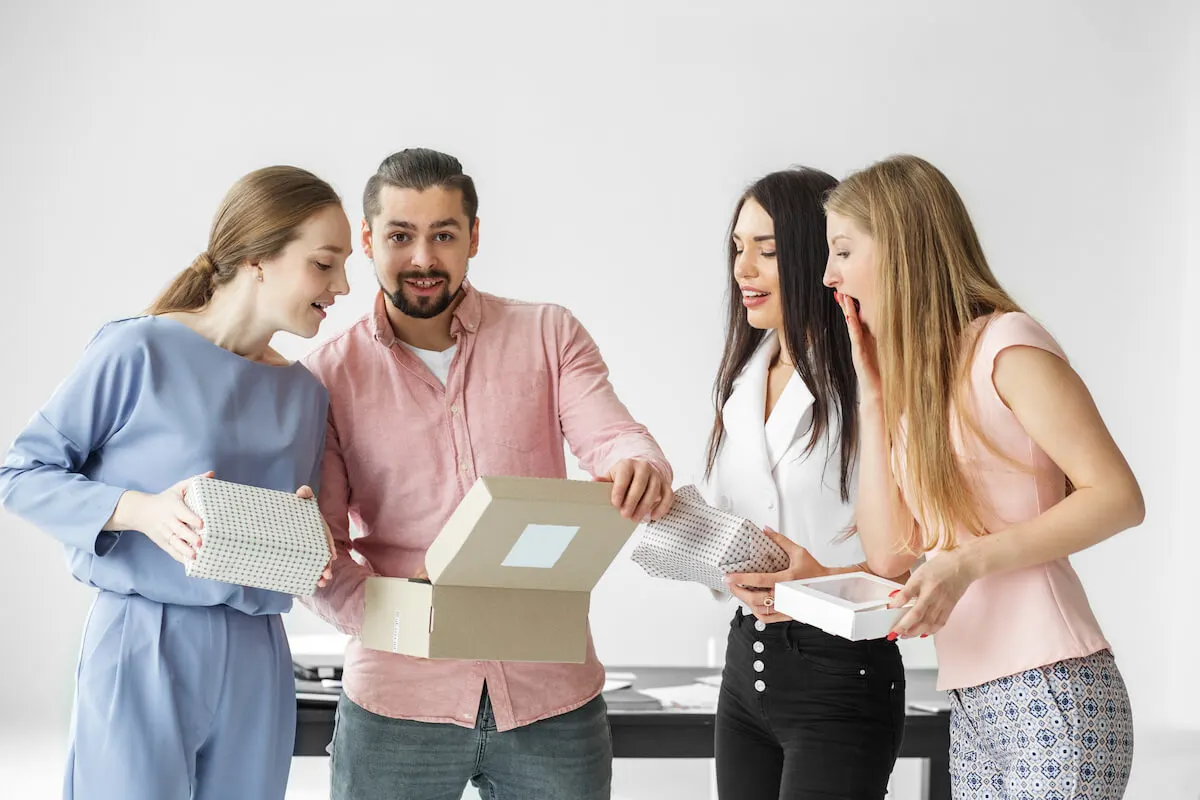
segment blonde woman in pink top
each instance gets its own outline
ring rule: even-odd
[[[1086,388],[1051,335],[1018,307],[993,277],[962,199],[941,171],[917,157],[897,155],[852,175],[833,190],[826,203],[830,255],[825,278],[845,314],[860,384],[860,431],[858,533],[873,572],[895,574],[927,556],[891,605],[913,604],[893,629],[892,638],[936,635],[940,688],[948,690],[952,705],[951,776],[954,798],[1106,799],[1123,797],[1132,758],[1132,717],[1124,682],[1068,557],[1142,521],[1145,510],[1139,486]]]

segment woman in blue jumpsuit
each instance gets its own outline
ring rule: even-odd
[[[95,335],[77,367],[15,440],[0,470],[0,503],[64,542],[74,578],[99,590],[86,625],[80,658],[64,797],[80,800],[218,800],[284,798],[293,745],[295,708],[291,661],[280,614],[290,609],[292,596],[186,576],[184,564],[202,544],[201,523],[182,502],[186,479],[210,471],[223,480],[288,491],[316,485],[326,426],[327,393],[300,363],[289,364],[268,346],[276,330],[313,337],[333,296],[347,292],[344,264],[350,249],[350,228],[336,192],[321,179],[295,167],[272,167],[248,174],[231,189],[213,223],[208,249],[164,292],[147,315],[108,323]]]

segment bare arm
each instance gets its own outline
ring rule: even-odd
[[[907,572],[915,562],[920,549],[916,523],[903,498],[893,475],[884,419],[882,397],[873,336],[862,325],[853,301],[838,294],[838,299],[845,316],[858,381],[859,412],[858,492],[856,506],[857,530],[871,571],[882,576],[895,576]]]
[[[960,549],[968,570],[974,578],[1048,562],[1082,551],[1144,520],[1145,509],[1142,493],[1133,472],[1108,430],[1085,384],[1064,360],[1034,347],[1019,346],[1006,349],[996,359],[993,381],[999,394],[1037,445],[1063,470],[1076,489],[1071,495],[1033,519],[967,543]]]
[[[871,571],[880,576],[891,577],[907,572],[915,562],[921,549],[916,522],[903,498],[893,475],[885,436],[882,403],[878,397],[866,397],[859,404],[859,421],[860,431],[858,463],[858,490],[856,506],[857,531]]]

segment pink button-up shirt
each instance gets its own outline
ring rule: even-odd
[[[338,548],[331,582],[305,603],[316,613],[352,637],[361,633],[365,580],[370,575],[412,577],[423,567],[425,551],[477,477],[504,475],[562,478],[566,475],[564,436],[585,471],[602,476],[620,459],[635,458],[650,462],[670,481],[672,473],[658,445],[616,397],[598,348],[579,322],[563,307],[509,301],[467,287],[451,321],[457,348],[445,387],[394,334],[380,293],[373,312],[311,354],[304,363],[329,388],[330,408],[319,501]],[[343,684],[348,697],[363,708],[387,717],[473,726],[485,680],[499,730],[507,730],[578,708],[600,693],[605,676],[589,636],[587,659],[582,665],[421,659],[366,649],[356,637],[347,647]],[[349,522],[359,530],[351,540]]]

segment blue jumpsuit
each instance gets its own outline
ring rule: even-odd
[[[124,489],[156,493],[185,478],[211,470],[224,480],[289,491],[308,483],[316,492],[329,395],[303,365],[273,366],[250,361],[221,348],[177,321],[154,317],[139,317],[106,324],[91,342],[77,367],[17,437],[0,469],[0,504],[63,541],[74,578],[99,590],[86,625],[79,663],[64,798],[79,800],[265,800],[284,797],[295,731],[295,704],[290,654],[280,616],[292,606],[289,595],[185,576],[184,567],[138,531],[102,532]]]

